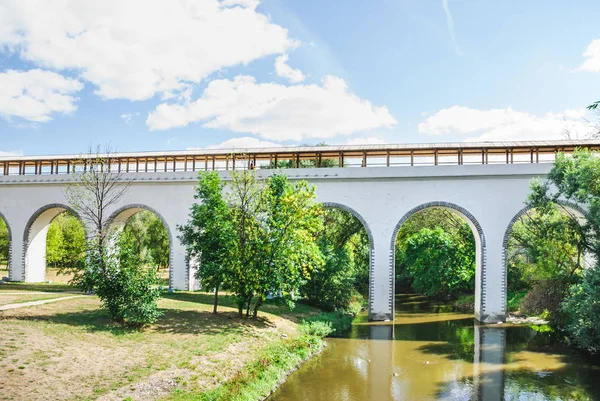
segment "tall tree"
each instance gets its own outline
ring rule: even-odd
[[[572,286],[562,307],[565,321],[562,322],[570,340],[573,344],[592,353],[600,353],[600,284],[600,220],[600,163],[600,159],[596,153],[585,150],[579,150],[568,156],[559,152],[557,156],[555,162],[546,180],[535,180],[531,185],[531,193],[527,202],[541,214],[549,213],[555,208],[559,200],[564,199],[580,204],[588,208],[585,223],[572,214],[572,228],[577,231],[582,240],[581,246],[595,257],[596,261],[595,265],[585,270],[581,282]]]
[[[194,197],[197,202],[192,205],[188,221],[184,226],[178,227],[180,234],[179,238],[186,249],[190,258],[195,259],[199,262],[196,275],[203,287],[215,289],[214,298],[213,313],[217,314],[219,289],[224,282],[231,276],[235,261],[236,233],[233,222],[232,213],[223,196],[223,185],[217,172],[200,172],[198,183]]]

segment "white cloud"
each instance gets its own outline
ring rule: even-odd
[[[225,79],[212,81],[199,99],[189,104],[161,104],[148,116],[147,125],[152,130],[164,130],[202,121],[204,127],[230,130],[236,132],[252,133],[266,139],[280,142],[288,140],[300,141],[304,138],[330,138],[383,127],[390,127],[398,123],[385,107],[377,107],[349,92],[343,79],[330,76],[324,78],[321,85],[297,85],[289,86],[273,83],[257,83],[254,77],[246,76],[239,76],[232,80]]]
[[[586,59],[584,62],[577,70],[583,71],[594,72],[600,72],[600,39],[596,39],[591,42],[588,46],[586,50],[583,55]]]
[[[54,72],[37,69],[25,71],[8,70],[0,73],[0,116],[7,120],[16,117],[32,122],[39,123],[50,121],[54,114],[69,114],[76,110],[76,98],[71,95],[81,90],[83,86],[79,81],[67,78]]]
[[[381,144],[385,144],[389,143],[385,140],[377,137],[358,137],[356,138],[348,139],[345,144],[348,145],[366,145]]]
[[[418,126],[419,133],[437,136],[451,134],[469,135],[466,140],[487,141],[539,140],[564,139],[565,130],[569,130],[574,135],[583,137],[593,129],[582,120],[586,110],[566,110],[561,113],[550,113],[540,116],[529,113],[516,111],[511,108],[499,109],[480,110],[462,106],[454,106],[439,111],[428,118]]]
[[[134,119],[140,115],[139,111],[135,113],[127,113],[123,114],[120,116],[122,120],[126,123],[124,124],[131,125],[135,123]]]
[[[289,38],[287,30],[271,22],[268,17],[256,11],[259,0],[205,0],[201,1],[137,0],[70,1],[66,0],[5,0],[0,3],[0,47],[19,54],[21,59],[55,70],[74,70],[80,72],[82,78],[96,85],[98,95],[107,99],[120,98],[134,100],[148,99],[159,93],[168,97],[188,88],[190,83],[197,83],[213,72],[229,67],[248,63],[264,56],[283,53],[298,46],[298,42]]]
[[[251,137],[240,137],[236,138],[232,138],[221,143],[220,144],[208,146],[208,149],[214,149],[221,148],[230,149],[253,148],[281,147],[282,145],[272,142],[259,140],[259,139]],[[191,150],[200,148],[190,148]]]
[[[442,0],[443,7],[446,18],[447,27],[450,34],[452,43],[456,54],[460,56],[463,54],[462,50],[458,44],[456,39],[455,32],[455,28],[453,18],[448,5],[448,0]]]
[[[17,151],[0,151],[0,157],[10,157],[19,156],[23,156],[23,151],[21,150]]]
[[[289,57],[286,53],[282,55],[277,57],[275,61],[275,69],[278,76],[288,79],[292,83],[298,83],[304,81],[305,77],[301,70],[297,69],[294,69],[287,64]]]

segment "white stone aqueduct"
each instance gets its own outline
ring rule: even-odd
[[[340,208],[349,211],[363,223],[369,235],[371,246],[369,305],[369,319],[374,320],[394,320],[394,247],[396,235],[402,224],[413,214],[426,208],[438,207],[451,209],[464,217],[472,229],[476,240],[477,254],[475,318],[484,322],[504,321],[506,313],[506,255],[507,235],[519,215],[523,213],[531,178],[545,176],[551,168],[551,163],[443,165],[406,167],[320,168],[289,169],[285,171],[292,180],[306,180],[316,186],[318,200],[327,206]],[[69,208],[63,191],[73,176],[66,174],[42,175],[10,175],[0,175],[0,216],[8,223],[11,239],[9,273],[10,281],[43,281],[45,277],[45,246],[48,227],[53,218]],[[148,209],[161,218],[170,234],[170,288],[181,290],[194,288],[193,270],[186,264],[185,250],[177,238],[177,226],[185,223],[193,200],[194,187],[197,181],[197,172],[191,171],[127,173],[132,182],[130,189],[113,210],[111,220],[116,224],[121,223],[139,210]],[[257,170],[258,176],[266,176],[274,170]],[[220,171],[222,178],[226,180],[230,178],[230,171]]]

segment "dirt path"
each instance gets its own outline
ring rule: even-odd
[[[65,300],[82,297],[86,295],[76,295],[74,296],[62,297],[50,299],[35,301],[11,304],[0,306],[0,311],[20,308],[39,305]]]

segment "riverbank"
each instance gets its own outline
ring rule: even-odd
[[[300,322],[320,314],[318,309],[300,304],[292,313],[284,306],[266,304],[258,319],[239,319],[230,296],[222,295],[218,316],[212,315],[212,294],[182,292],[173,294],[164,294],[158,305],[164,313],[157,323],[141,331],[133,331],[110,323],[97,298],[92,296],[0,312],[0,319],[3,329],[0,333],[0,371],[7,380],[0,382],[0,393],[7,399],[67,400],[77,399],[121,400],[192,399],[208,400],[229,399],[257,400],[265,397],[292,371],[303,361],[321,350],[323,343],[319,326],[299,331]],[[23,291],[25,299],[36,287],[8,284],[0,287],[0,293]],[[238,398],[232,397],[236,392],[242,395]]]

